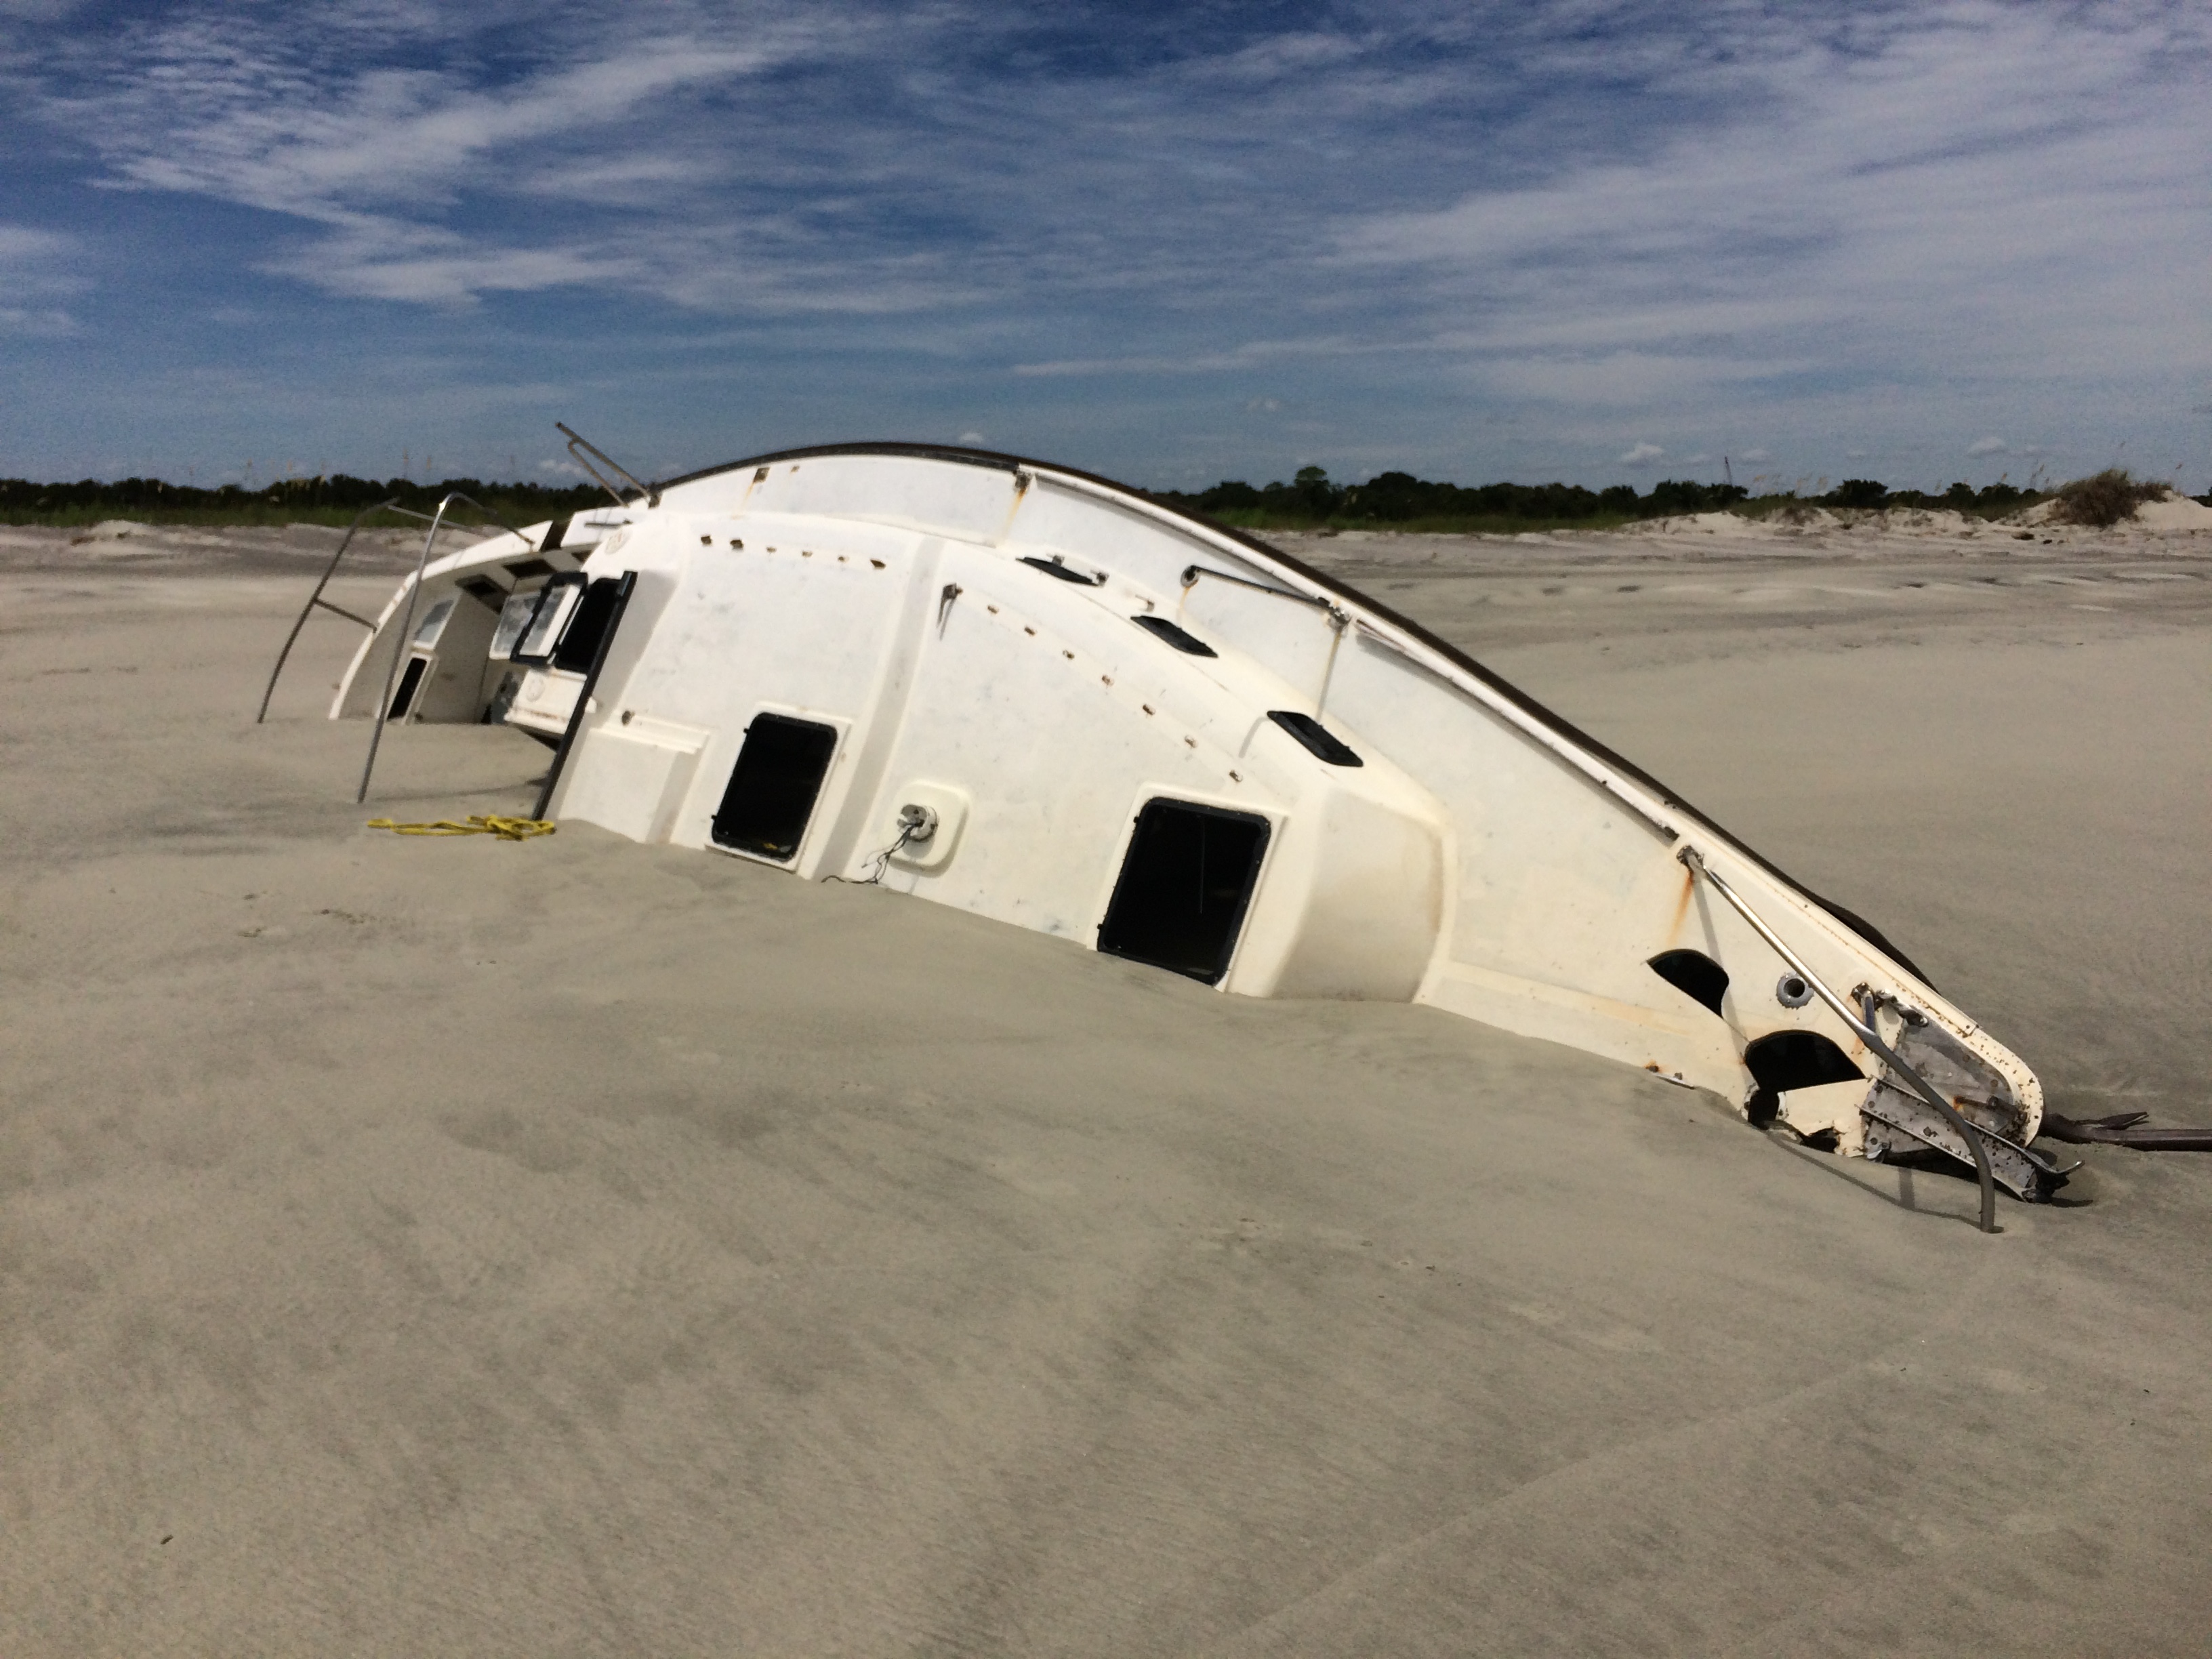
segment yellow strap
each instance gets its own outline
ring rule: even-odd
[[[367,827],[390,830],[401,835],[424,836],[463,836],[487,834],[506,840],[519,841],[554,833],[556,826],[550,821],[506,817],[471,815],[465,823],[447,820],[427,823],[400,823],[383,818],[368,821]]]

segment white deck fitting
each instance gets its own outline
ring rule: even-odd
[[[770,456],[660,486],[654,497],[562,523],[485,542],[430,563],[416,617],[472,580],[433,644],[410,719],[477,720],[514,669],[487,656],[501,590],[533,587],[551,570],[639,578],[552,809],[639,840],[715,850],[712,824],[754,716],[775,713],[835,729],[836,752],[789,868],[800,878],[862,879],[1094,946],[1142,806],[1162,798],[1264,818],[1267,844],[1221,988],[1244,995],[1420,1000],[1510,1030],[1568,1043],[1744,1103],[1755,1093],[1746,1046],[1778,1031],[1818,1033],[1874,1081],[1783,1092],[1782,1121],[1860,1152],[1865,1101],[1883,1092],[1884,1062],[1818,997],[1791,1006],[1777,990],[1790,965],[1677,857],[1690,846],[1827,985],[1887,1000],[1883,1035],[1918,1067],[1948,1066],[1943,1091],[1983,1127],[2025,1144],[2040,1124],[2041,1089],[2031,1071],[1885,949],[1640,774],[1425,631],[1255,541],[1183,518],[1103,481],[1040,464],[966,452],[883,446]],[[407,594],[404,583],[340,687],[332,717],[373,714]],[[572,714],[580,675],[541,666],[520,675],[509,720],[556,734]],[[1684,948],[1711,957],[1729,975],[1717,1014],[1652,970],[1652,957]],[[1364,763],[1329,765],[1268,716],[1275,709],[1315,715]],[[911,805],[936,812],[941,835],[884,859]],[[1131,620],[1174,621],[1218,654],[1187,655]],[[1055,562],[1097,582],[1065,580],[1024,560]]]

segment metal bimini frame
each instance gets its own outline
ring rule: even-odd
[[[472,497],[456,490],[441,498],[430,525],[414,576],[409,585],[407,603],[377,711],[370,744],[356,797],[356,805],[365,801],[401,661],[410,647],[413,619],[427,564],[449,506],[457,501],[466,502],[520,540],[522,534]]]
[[[629,502],[592,462],[594,456],[633,486],[651,507],[659,505],[659,490],[640,480],[606,453],[562,422],[556,422],[556,428],[568,438],[568,452],[620,506],[628,506]]]
[[[364,509],[349,525],[337,550],[291,629],[275,664],[256,717],[256,724],[263,723],[278,680],[289,653],[311,613],[318,605],[363,627],[373,634],[377,624],[323,599],[323,593],[362,523],[373,514],[386,510],[406,513],[396,506],[397,498],[391,498]]]
[[[313,610],[320,606],[374,633],[376,623],[325,599],[323,595],[362,523],[373,514],[384,510],[433,525],[432,536],[435,536],[436,519],[396,505],[398,499],[394,496],[365,508],[353,520],[292,628],[275,664],[257,713],[255,724],[264,723],[275,690],[293,647]],[[470,497],[457,492],[446,499],[466,501],[511,533],[520,534]]]

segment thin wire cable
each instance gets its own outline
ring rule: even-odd
[[[872,873],[862,878],[852,878],[833,875],[828,880],[843,884],[880,885],[886,875],[890,860],[918,838],[921,825],[919,822],[903,822],[897,839],[890,845],[872,856],[871,860],[874,866]]]

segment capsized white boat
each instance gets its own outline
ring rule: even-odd
[[[638,490],[615,504],[432,558],[394,594],[343,681],[331,716],[509,724],[561,744],[549,805],[558,817],[821,878],[872,882],[1259,997],[1407,1000],[1603,1055],[1734,1101],[1750,1119],[1844,1154],[1891,1159],[1937,1152],[1978,1167],[1989,1220],[1991,1182],[2036,1200],[2064,1176],[2033,1142],[2043,1114],[2038,1079],[1864,922],[1797,885],[1661,784],[1423,629],[1250,537],[1178,514],[1111,482],[1048,464],[966,449],[872,443],[768,454]]]

